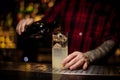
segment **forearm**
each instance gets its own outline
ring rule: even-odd
[[[90,63],[97,59],[98,59],[106,55],[107,55],[108,52],[114,47],[115,43],[115,42],[111,40],[108,40],[106,41],[101,45],[97,48],[93,50],[86,52],[85,55],[88,59],[88,63],[89,61]]]

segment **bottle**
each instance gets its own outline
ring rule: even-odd
[[[25,30],[22,34],[23,38],[35,38],[37,36],[41,37],[39,38],[43,37],[48,34],[52,32],[53,28],[55,28],[57,26],[56,23],[57,22],[49,23],[42,21],[36,21],[38,22],[33,22],[31,25],[27,26]]]

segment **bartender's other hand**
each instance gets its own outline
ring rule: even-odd
[[[33,18],[28,18],[20,20],[18,24],[17,23],[16,31],[19,35],[23,34],[21,33],[24,32],[26,26],[31,24],[32,22],[33,24]]]
[[[72,53],[63,60],[62,65],[63,63],[63,68],[66,69],[70,68],[68,69],[72,70],[77,69],[79,68],[83,68],[81,69],[86,70],[88,66],[88,62],[86,61],[88,61],[86,55],[85,57],[84,53],[77,51],[76,51]]]

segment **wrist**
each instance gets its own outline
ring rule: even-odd
[[[85,54],[84,52],[84,55],[88,64],[91,64],[89,63],[93,62],[91,58],[90,57],[90,52],[86,52]]]

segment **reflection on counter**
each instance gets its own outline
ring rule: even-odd
[[[0,62],[0,79],[3,80],[119,80],[120,78],[120,66],[104,66],[92,65],[86,70],[79,69],[75,70],[72,70],[72,71],[68,69],[69,70],[54,69],[50,68],[52,67],[51,64],[37,63],[23,63],[7,62]]]

